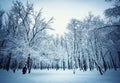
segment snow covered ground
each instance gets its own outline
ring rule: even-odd
[[[12,71],[7,72],[7,71],[0,70],[0,83],[120,83],[120,69],[117,71],[111,70],[106,72],[104,75],[100,75],[99,72],[95,71],[90,72],[90,71],[85,72],[81,71],[78,71],[77,69],[76,74],[73,74],[72,70],[64,70],[66,71],[60,70],[56,70],[58,71],[54,70],[31,70],[33,71],[29,74],[27,74],[23,75],[21,71],[21,70],[15,72],[17,73],[13,73]]]

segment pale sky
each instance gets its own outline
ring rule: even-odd
[[[89,12],[92,12],[92,14],[97,15],[99,15],[103,17],[104,13],[104,10],[110,7],[112,5],[109,3],[105,2],[105,0],[28,0],[29,1],[34,4],[36,11],[37,11],[42,8],[43,16],[44,18],[45,16],[46,20],[51,19],[49,18],[54,17],[54,24],[53,22],[52,26],[55,30],[56,31],[51,31],[48,33],[54,33],[52,34],[59,33],[57,34],[61,35],[67,30],[65,29],[67,25],[70,21],[70,19],[75,18],[80,20],[84,18],[84,17],[88,15]],[[12,3],[13,0],[0,0],[0,5],[3,9],[7,11],[11,7]],[[24,4],[27,0],[20,0],[18,1],[22,1]]]

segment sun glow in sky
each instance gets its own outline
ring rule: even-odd
[[[54,17],[53,23],[50,25],[56,30],[52,31],[49,31],[50,34],[56,34],[56,33],[60,35],[62,35],[67,31],[66,28],[67,24],[71,21],[69,20],[73,18],[79,19],[83,19],[86,15],[87,16],[89,12],[92,12],[92,14],[97,15],[99,15],[103,17],[104,15],[104,10],[108,8],[112,4],[110,4],[106,2],[104,1],[106,0],[18,0],[21,1],[24,3],[26,3],[26,1],[29,1],[34,4],[35,8],[36,11],[37,9],[37,11],[42,8],[43,16],[44,18],[45,16],[46,20],[51,19],[49,18]],[[0,4],[2,8],[6,10],[11,7],[12,3],[12,0],[0,0]]]

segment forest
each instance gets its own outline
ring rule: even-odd
[[[54,21],[54,17],[52,17],[48,20],[44,19],[46,18],[42,16],[42,8],[38,11],[34,10],[34,4],[29,3],[27,0],[26,5],[19,1],[13,1],[12,5],[9,11],[4,11],[1,6],[0,11],[0,70],[13,70],[13,72],[16,72],[16,70],[22,70],[27,65],[29,70],[34,69],[40,69],[42,70],[47,69],[49,70],[54,69],[58,70],[60,69],[67,70],[65,69],[73,70],[74,75],[75,74],[77,69],[81,71],[88,71],[86,70],[94,71],[95,69],[102,75],[108,70],[112,69],[117,70],[120,66],[120,0],[105,0],[105,2],[112,3],[114,4],[109,8],[104,11],[104,14],[105,18],[103,20],[100,16],[96,16],[90,12],[89,11],[88,16],[87,16],[82,20],[76,18],[72,18],[69,22],[66,27],[68,31],[62,36],[56,35],[56,36],[48,34],[48,30],[54,30],[51,25]]]

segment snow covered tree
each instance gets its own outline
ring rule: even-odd
[[[70,29],[69,36],[66,38],[69,39],[68,43],[72,42],[73,43],[69,45],[71,46],[69,46],[72,52],[72,56],[76,56],[74,57],[77,58],[72,60],[77,64],[72,63],[74,64],[72,65],[76,68],[80,67],[79,68],[79,69],[85,71],[89,68],[91,70],[95,69],[93,68],[97,68],[97,70],[101,73],[99,74],[103,74],[106,71],[108,67],[107,65],[108,61],[111,58],[107,58],[110,57],[106,54],[109,52],[105,49],[109,49],[109,47],[107,47],[110,43],[109,44],[105,42],[106,36],[111,31],[106,28],[107,29],[100,29],[106,25],[102,19],[101,19],[97,16],[95,16],[90,13],[88,17],[87,17],[82,21],[76,20],[78,19],[73,19],[69,25],[68,26],[69,31]],[[78,27],[76,29],[72,28],[74,27]],[[114,59],[113,61],[115,61]]]
[[[12,62],[11,60],[11,69],[13,70],[14,74],[15,72],[18,67],[18,62],[15,58]]]
[[[110,17],[115,17],[119,19],[120,19],[119,16],[120,18],[120,10],[119,12],[120,8],[120,0],[115,0],[111,1],[114,3],[114,6],[111,8],[105,10],[105,16]]]
[[[110,41],[111,39],[112,43],[113,43],[111,48],[114,48],[114,52],[116,52],[113,54],[117,54],[118,56],[117,58],[116,56],[117,62],[116,62],[118,67],[119,64],[120,66],[120,61],[118,61],[119,57],[120,45],[119,47],[120,41],[119,43],[120,39],[120,10],[119,12],[120,8],[120,0],[111,0],[112,3],[113,1],[113,7],[111,8],[106,9],[105,12],[105,16],[109,19],[107,20],[111,20],[107,23],[109,24],[103,28],[109,27],[108,28],[112,29],[112,30],[108,35]],[[115,67],[116,67],[115,62],[114,63],[115,59],[114,61],[115,57],[113,60],[111,60],[114,65],[112,66]],[[111,58],[113,57],[112,55]],[[113,53],[113,51],[111,52]]]
[[[30,56],[30,54],[29,54],[27,59],[27,63],[28,73],[32,72],[31,71],[32,65],[32,60]]]
[[[5,11],[0,8],[0,30],[2,28],[3,22],[3,16],[5,12],[3,12]]]
[[[9,71],[11,60],[11,53],[9,53],[6,59],[6,63],[5,68],[8,72]]]
[[[0,54],[3,54],[4,57],[8,55],[8,52],[12,53],[11,58],[17,60],[18,64],[18,68],[22,68],[25,64],[27,57],[28,54],[31,54],[31,58],[38,56],[40,56],[40,45],[41,41],[43,41],[47,38],[47,34],[46,29],[53,29],[50,27],[50,23],[51,23],[53,18],[47,21],[44,20],[46,19],[42,17],[42,13],[40,9],[40,11],[34,11],[34,8],[32,3],[31,5],[28,1],[25,6],[22,2],[16,1],[12,3],[14,4],[13,5],[11,9],[8,13],[4,13],[6,14],[5,24],[4,25],[4,29],[2,29],[0,28],[1,35],[0,36],[0,46],[1,44]],[[1,16],[0,18],[2,18],[2,9],[1,12]],[[10,61],[9,59],[7,62],[7,64],[9,60]],[[10,60],[13,61],[15,60]],[[21,57],[21,61],[20,59]],[[36,56],[33,56],[34,55]]]
[[[3,33],[4,32],[3,27],[3,16],[5,12],[3,12],[5,11],[0,8],[0,33]],[[5,42],[4,37],[3,35],[0,35],[0,49],[3,49],[1,48],[5,46]],[[3,66],[3,60],[4,62],[3,58],[4,59],[2,52],[1,54],[1,50],[0,51],[0,70]]]

